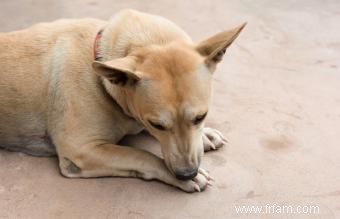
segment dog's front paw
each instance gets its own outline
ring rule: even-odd
[[[179,183],[177,186],[181,189],[187,192],[191,193],[196,192],[200,192],[205,190],[207,186],[211,186],[214,179],[208,174],[208,172],[201,168],[200,167],[197,176],[191,180],[185,181],[178,181]]]
[[[204,151],[216,150],[217,149],[228,143],[226,139],[223,137],[222,133],[215,129],[209,128],[203,128],[203,139]]]

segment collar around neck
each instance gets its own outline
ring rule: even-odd
[[[94,60],[98,61],[102,61],[103,57],[103,54],[101,54],[100,47],[100,45],[104,29],[103,28],[99,30],[95,38],[94,44],[93,48]]]

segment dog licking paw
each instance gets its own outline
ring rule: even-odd
[[[199,192],[204,191],[207,187],[208,186],[212,186],[212,181],[214,181],[214,179],[210,176],[208,172],[201,168],[199,168],[197,176],[191,180],[185,181],[178,181],[179,183],[180,184],[175,186],[177,186],[181,189],[187,192],[191,193],[195,192]]]
[[[215,129],[209,128],[203,128],[203,136],[202,134],[203,139],[204,151],[216,150],[224,145],[226,145],[228,142],[223,136],[221,132]]]

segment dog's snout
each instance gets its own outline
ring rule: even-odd
[[[195,178],[198,172],[198,169],[196,168],[194,169],[190,169],[186,170],[176,171],[175,174],[176,178],[180,180],[189,180],[194,178],[194,176]]]

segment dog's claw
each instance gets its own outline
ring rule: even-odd
[[[198,172],[204,176],[205,178],[209,180],[210,176],[209,176],[208,172],[201,168],[199,168]]]
[[[212,150],[216,150],[224,145],[228,144],[228,140],[223,137],[222,133],[217,130],[210,128],[204,128],[203,131],[203,138],[204,150],[207,151]]]
[[[196,184],[195,183],[194,188],[197,192],[201,192],[201,190],[198,184]]]
[[[215,129],[215,132],[220,136],[222,140],[226,141],[228,144],[228,141],[223,135],[220,131]]]

